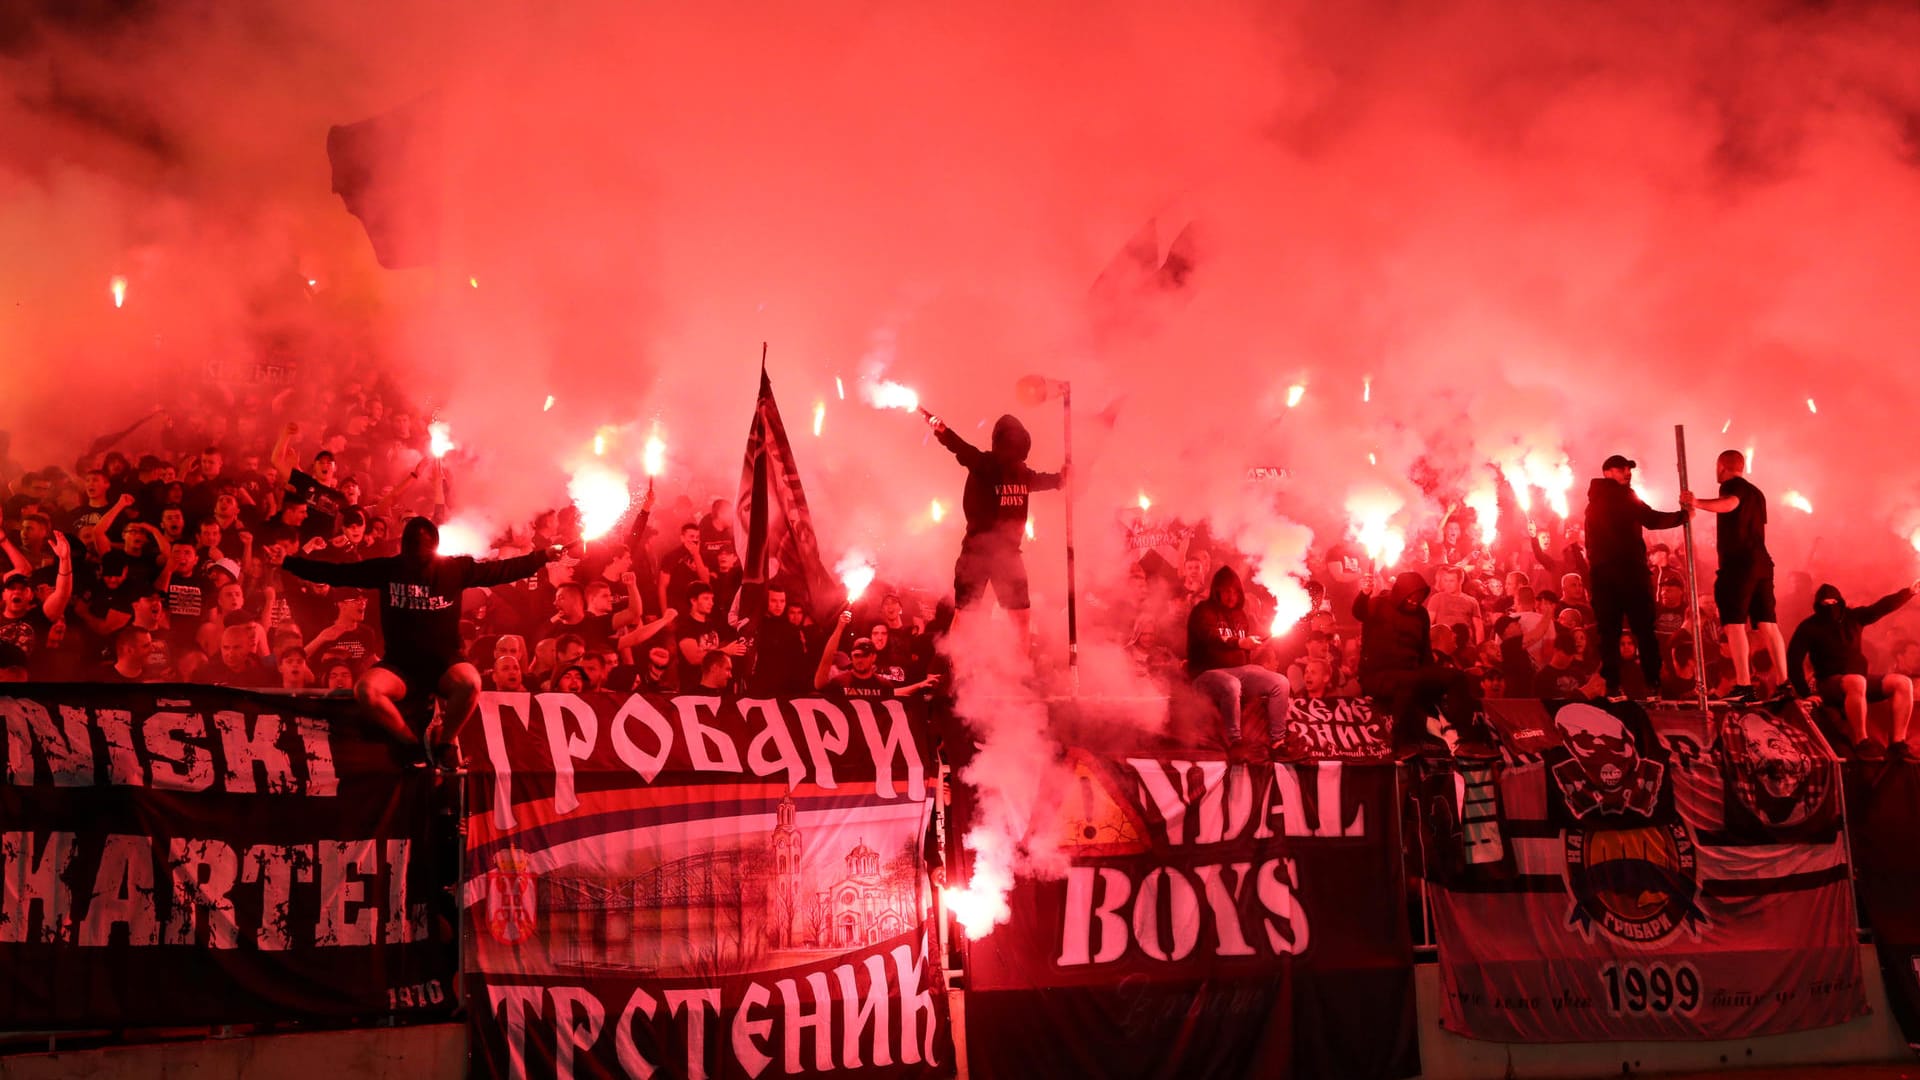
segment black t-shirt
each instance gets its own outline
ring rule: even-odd
[[[832,676],[828,688],[847,698],[878,699],[890,699],[895,697],[900,684],[882,678],[878,672],[871,676],[861,677],[850,671],[842,671]]]
[[[750,649],[752,659],[746,685],[750,693],[759,696],[785,696],[804,695],[810,691],[813,665],[803,630],[783,617],[777,620],[762,616]]]
[[[711,513],[703,516],[699,519],[700,541],[702,558],[710,570],[719,571],[719,557],[722,552],[734,550],[734,535],[731,527],[720,527],[715,525]]]
[[[598,615],[586,613],[578,623],[570,624],[563,622],[550,623],[544,637],[553,638],[569,633],[577,634],[582,638],[589,651],[612,649],[615,638],[612,613]]]
[[[699,689],[700,665],[686,662],[678,645],[685,640],[693,640],[702,650],[709,651],[722,647],[732,641],[736,635],[717,614],[709,615],[705,621],[697,620],[690,613],[678,617],[673,628],[674,652],[680,661],[682,669],[680,682],[682,692],[693,692]]]
[[[0,641],[15,646],[31,660],[46,638],[52,622],[45,615],[42,605],[36,601],[20,618],[10,618],[0,615]]]
[[[667,605],[685,612],[689,606],[687,592],[691,585],[700,580],[693,556],[683,548],[677,548],[662,562],[661,571],[668,576]]]
[[[302,527],[303,538],[315,536],[332,536],[339,513],[348,505],[344,493],[321,483],[309,473],[296,469],[290,473],[288,487],[294,492],[305,497],[309,505],[308,517]]]
[[[1765,541],[1767,514],[1765,497],[1758,488],[1741,476],[1734,476],[1720,484],[1720,496],[1737,496],[1740,505],[1734,510],[1716,515],[1716,542],[1721,566],[1734,568],[1749,568],[1772,565]]]

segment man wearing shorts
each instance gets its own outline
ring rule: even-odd
[[[1913,683],[1907,676],[1871,674],[1860,642],[1865,628],[1897,610],[1915,596],[1914,586],[1892,593],[1864,608],[1848,608],[1840,591],[1832,584],[1822,584],[1815,593],[1814,613],[1797,627],[1789,644],[1787,670],[1797,693],[1804,697],[1810,693],[1804,664],[1810,661],[1816,686],[1825,703],[1842,707],[1848,727],[1847,736],[1853,743],[1851,756],[1878,759],[1881,749],[1867,738],[1867,705],[1874,701],[1891,700],[1889,746],[1896,757],[1907,757],[1906,739],[1913,703]]]
[[[428,743],[429,733],[412,731],[396,704],[412,693],[441,695],[446,702],[439,744],[450,743],[475,710],[481,686],[478,670],[464,658],[459,629],[462,596],[467,588],[500,585],[530,577],[566,550],[562,547],[542,549],[514,558],[481,562],[467,556],[439,557],[437,527],[425,517],[413,517],[403,526],[400,555],[345,563],[323,562],[301,557],[287,557],[282,567],[296,577],[332,586],[378,590],[382,634],[387,652],[359,678],[354,688],[356,698],[371,711],[376,722],[403,744]]]
[[[1065,473],[1039,473],[1025,465],[1032,437],[1016,417],[1004,414],[994,425],[990,451],[976,449],[937,420],[934,424],[935,435],[969,472],[962,497],[966,531],[955,570],[956,609],[964,612],[977,607],[989,588],[1013,622],[1023,646],[1029,640],[1031,604],[1021,548],[1032,492],[1060,489]]]
[[[1771,658],[1775,671],[1786,671],[1786,645],[1777,624],[1774,591],[1774,566],[1765,544],[1766,500],[1762,492],[1745,477],[1746,461],[1741,451],[1725,450],[1716,459],[1716,477],[1720,485],[1720,497],[1699,500],[1690,492],[1681,493],[1681,506],[1706,510],[1716,514],[1716,542],[1719,564],[1714,591],[1734,669],[1733,699],[1750,701],[1758,696],[1752,683],[1749,626],[1755,630]]]

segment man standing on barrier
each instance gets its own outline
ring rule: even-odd
[[[430,759],[438,745],[450,744],[475,711],[481,683],[478,671],[464,656],[459,627],[462,597],[467,588],[500,585],[530,577],[567,550],[562,546],[540,549],[511,559],[480,561],[468,556],[439,556],[439,529],[425,517],[413,517],[403,525],[400,555],[346,563],[328,563],[302,557],[287,557],[282,568],[297,577],[329,586],[378,589],[384,655],[361,675],[354,688],[356,699],[371,711],[376,722],[402,744],[422,744]],[[413,732],[397,706],[411,694],[443,696],[446,705],[437,740],[431,729]]]
[[[1774,589],[1774,565],[1766,546],[1767,507],[1764,494],[1746,478],[1746,459],[1740,451],[1728,449],[1717,456],[1716,477],[1720,484],[1720,498],[1699,499],[1691,492],[1681,492],[1681,507],[1716,513],[1716,546],[1719,563],[1714,592],[1734,670],[1733,700],[1751,701],[1759,696],[1753,684],[1748,630],[1751,625],[1767,650],[1776,672],[1786,670],[1786,644],[1777,623]]]
[[[1371,575],[1353,603],[1352,613],[1362,626],[1359,674],[1362,690],[1392,717],[1393,747],[1403,756],[1421,749],[1427,717],[1437,709],[1460,736],[1454,752],[1462,758],[1492,758],[1498,753],[1479,716],[1479,697],[1472,678],[1459,669],[1437,663],[1432,655],[1430,617],[1425,605],[1432,590],[1423,576],[1411,571],[1399,574],[1387,595],[1374,594]]]
[[[1585,532],[1591,575],[1592,604],[1597,624],[1601,672],[1609,699],[1624,700],[1620,672],[1620,642],[1623,620],[1632,634],[1648,686],[1659,686],[1662,652],[1655,629],[1654,591],[1642,529],[1669,529],[1683,526],[1691,511],[1684,509],[1664,513],[1649,508],[1631,488],[1636,462],[1616,453],[1603,461],[1603,476],[1590,481],[1585,518]]]
[[[1003,414],[993,427],[989,451],[981,451],[950,430],[941,420],[929,418],[937,438],[968,471],[962,501],[966,530],[955,569],[955,603],[959,611],[972,611],[984,599],[989,586],[1014,625],[1021,649],[1030,646],[1031,604],[1021,545],[1028,518],[1030,493],[1061,488],[1066,473],[1039,473],[1025,463],[1033,440],[1018,418]]]
[[[1823,583],[1815,593],[1814,613],[1797,626],[1787,650],[1787,671],[1796,692],[1804,697],[1810,694],[1805,668],[1810,660],[1817,689],[1823,702],[1843,708],[1852,756],[1870,760],[1881,758],[1882,750],[1868,738],[1867,709],[1870,702],[1890,700],[1891,717],[1888,750],[1901,761],[1910,757],[1906,742],[1913,704],[1913,680],[1902,674],[1871,674],[1861,643],[1865,628],[1904,606],[1920,588],[1920,581],[1862,608],[1849,608],[1837,587]]]

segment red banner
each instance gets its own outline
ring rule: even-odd
[[[924,855],[934,785],[930,741],[917,705],[895,701],[487,693],[466,740],[474,768],[469,787],[466,978],[476,1077],[647,1075],[754,1077],[777,1065],[782,1073],[917,1076],[951,1073],[953,1061],[944,987],[925,919],[932,899]]]
[[[1842,836],[1836,761],[1800,707],[1737,709],[1713,714],[1647,714],[1636,706],[1502,702],[1490,705],[1490,717],[1518,758],[1510,765],[1429,774],[1422,791],[1447,1028],[1471,1037],[1510,1042],[1742,1038],[1842,1023],[1866,1010],[1853,922],[1847,850]]]

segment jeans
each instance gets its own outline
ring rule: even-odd
[[[1252,694],[1264,700],[1268,719],[1268,739],[1277,743],[1287,735],[1290,704],[1290,689],[1286,677],[1258,665],[1244,665],[1238,667],[1210,670],[1200,673],[1194,680],[1194,687],[1213,702],[1222,720],[1229,743],[1237,742],[1241,736],[1241,709],[1245,695]]]

